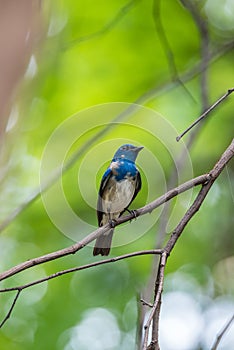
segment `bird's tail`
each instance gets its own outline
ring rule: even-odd
[[[114,231],[114,230],[112,227],[107,233],[102,235],[96,239],[96,242],[93,251],[93,255],[95,256],[100,254],[103,256],[108,256],[110,251],[112,239]]]

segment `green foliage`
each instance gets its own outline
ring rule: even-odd
[[[166,54],[163,49],[154,22],[151,2],[131,1],[127,7],[125,1],[69,1],[61,3],[53,2],[44,9],[44,19],[47,34],[41,48],[36,49],[34,55],[37,66],[36,74],[30,78],[25,77],[15,105],[19,113],[18,122],[8,131],[7,146],[8,172],[1,184],[2,221],[16,208],[26,201],[39,185],[40,162],[47,142],[54,130],[72,115],[94,105],[115,102],[139,103],[160,113],[179,133],[198,117],[202,109],[201,100],[201,75],[194,74],[185,84],[188,94],[183,86],[172,80]],[[22,293],[10,319],[0,332],[0,349],[18,350],[36,349],[133,349],[137,321],[138,295],[146,286],[151,271],[152,257],[139,257],[65,276],[32,288]],[[202,208],[183,233],[168,261],[165,294],[187,289],[186,278],[190,275],[189,286],[196,286],[201,308],[208,308],[217,297],[222,297],[227,305],[234,305],[234,289],[230,271],[234,266],[233,247],[233,164],[230,164],[209,194]],[[173,158],[160,140],[146,132],[141,133],[133,126],[121,125],[110,130],[92,145],[63,176],[62,182],[65,196],[74,213],[78,214],[87,225],[76,227],[78,239],[96,227],[95,205],[101,176],[113,154],[113,150],[125,139],[135,140],[149,148],[157,159],[157,170],[150,175],[154,187],[149,187],[146,170],[142,168],[143,190],[132,207],[138,207],[166,192],[165,184],[157,177],[161,170],[167,180],[171,175],[173,164]],[[38,199],[24,210],[1,234],[1,271],[21,262],[65,247],[74,243],[70,236],[66,237],[49,219],[42,201]],[[161,3],[161,18],[167,38],[173,53],[179,76],[194,70],[201,60],[201,37],[191,15],[179,2],[170,0]],[[230,142],[233,134],[233,95],[214,111],[196,138],[190,154],[195,176],[209,171]],[[200,12],[207,24],[212,38],[211,52],[219,47],[220,56],[214,63],[209,65],[207,88],[211,103],[233,86],[233,49],[222,55],[224,45],[229,42],[234,30],[229,21],[227,27],[220,28],[220,17],[210,13],[210,1],[204,2]],[[112,256],[143,249],[151,249],[155,246],[159,225],[150,214],[132,223],[119,227],[116,231],[116,242],[129,233],[131,241],[112,250]],[[91,248],[87,247],[74,256],[63,258],[19,275],[4,283],[3,287],[26,283],[63,269],[94,262]],[[109,320],[110,329],[102,329],[103,333],[110,333],[117,342],[111,347],[80,342],[80,333],[87,339],[87,327],[95,327],[95,315],[99,315],[100,321]],[[103,128],[97,126],[99,116],[94,114],[93,118],[78,120],[78,130],[89,130],[67,150],[65,161]],[[1,295],[1,319],[6,314],[13,299],[13,293],[8,296]],[[166,238],[187,208],[181,204],[168,230]],[[54,200],[54,209],[65,220],[58,203]],[[99,154],[95,146],[106,142],[106,146]],[[145,167],[151,169],[150,159],[145,155]],[[150,227],[142,235],[146,223],[151,220]],[[83,175],[83,187],[79,188],[79,177]],[[137,241],[133,233],[138,227],[139,233]],[[213,332],[214,339],[223,324]],[[163,350],[173,350],[164,344]],[[79,168],[85,163],[80,176]],[[72,338],[78,340],[75,347]],[[178,284],[174,282],[178,273]],[[103,308],[108,314],[100,313]],[[109,116],[109,122],[116,116]],[[203,338],[205,350],[207,344]],[[181,147],[174,143],[174,148]],[[160,210],[155,215],[160,217]]]

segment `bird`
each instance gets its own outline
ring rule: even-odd
[[[114,231],[114,222],[127,210],[129,206],[135,198],[140,190],[142,185],[141,176],[139,171],[136,166],[135,161],[139,152],[145,147],[138,147],[131,144],[124,144],[116,151],[112,160],[109,166],[102,177],[98,194],[97,209],[97,218],[99,227],[109,223],[111,227],[108,231],[97,238],[95,244],[93,251],[93,256],[100,255],[105,256],[109,255]]]

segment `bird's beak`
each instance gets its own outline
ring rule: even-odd
[[[138,153],[145,147],[141,146],[139,147],[135,147],[134,151],[137,153]]]

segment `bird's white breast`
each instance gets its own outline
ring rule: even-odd
[[[120,181],[114,181],[109,184],[110,185],[105,192],[104,198],[102,200],[102,207],[104,212],[113,213],[117,213],[121,212],[126,208],[127,208],[131,201],[133,197],[135,189],[135,183],[131,178],[127,178]]]

